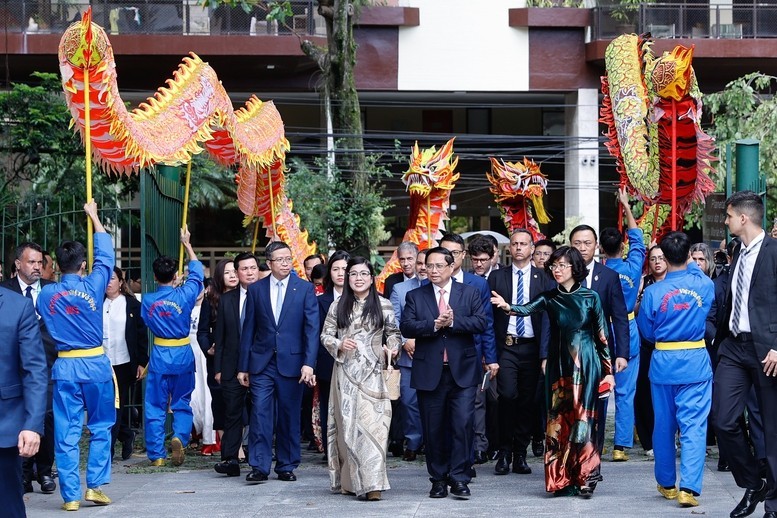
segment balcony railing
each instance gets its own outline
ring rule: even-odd
[[[110,34],[160,34],[213,35],[224,34],[281,35],[294,33],[325,36],[324,20],[317,12],[317,3],[312,0],[291,0],[293,16],[283,25],[265,20],[266,12],[257,7],[247,14],[241,7],[232,8],[225,6],[204,8],[195,0],[95,0],[91,2],[94,22],[102,26]],[[0,17],[8,21],[2,25],[8,32],[41,33],[61,33],[70,23],[81,19],[81,15],[91,3],[83,0],[38,1],[34,0],[17,0],[0,4]]]
[[[624,11],[622,6],[603,6],[594,9],[593,16],[592,39],[597,40],[612,39],[620,34],[635,32],[642,33],[649,32],[656,38],[724,38],[729,39],[752,38],[777,38],[777,4],[723,5],[711,5],[664,3],[640,4],[638,9],[631,11]]]

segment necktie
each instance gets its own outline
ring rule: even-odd
[[[739,334],[739,322],[741,311],[742,297],[744,289],[744,273],[746,265],[745,265],[747,253],[747,249],[743,249],[740,255],[737,273],[737,286],[733,302],[733,311],[731,331],[735,336]]]
[[[32,293],[32,286],[27,286],[25,292],[25,296],[30,299],[33,300]]]
[[[240,325],[240,330],[242,333],[242,329],[245,321],[245,311],[247,296],[244,299],[240,309],[239,317]]]
[[[439,314],[441,315],[447,311],[448,307],[445,301],[444,296],[447,290],[440,289],[439,293],[439,297],[438,306]],[[443,355],[443,362],[446,363],[448,362],[447,349],[444,348]]]
[[[518,276],[516,288],[516,303],[521,306],[524,302],[524,293],[523,274],[523,270],[518,270]],[[523,317],[516,317],[516,333],[518,337],[523,337],[525,330],[525,326],[524,322]]]
[[[276,325],[279,321],[280,316],[283,303],[283,282],[278,280],[277,285],[277,289],[275,311],[275,317]]]

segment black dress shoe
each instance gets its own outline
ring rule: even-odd
[[[498,459],[499,455],[499,450],[490,450],[487,454],[488,459],[492,461],[494,461]]]
[[[291,471],[282,471],[277,474],[279,480],[284,481],[296,481],[297,479],[296,475]]]
[[[488,458],[485,451],[480,450],[476,450],[475,453],[474,460],[475,464],[483,464],[487,462]]]
[[[511,452],[504,451],[500,451],[497,460],[494,471],[496,475],[507,475],[510,470],[510,465],[512,460],[512,456]]]
[[[246,476],[246,481],[252,483],[260,483],[264,482],[268,480],[268,475],[263,473],[257,469],[252,469]]]
[[[235,477],[240,475],[240,469],[239,462],[233,458],[229,460],[225,460],[218,463],[214,466],[214,469],[217,473],[224,474],[230,477]]]
[[[132,431],[129,437],[122,441],[122,451],[121,456],[122,460],[128,460],[132,456],[136,434],[136,432]]]
[[[25,494],[34,492],[32,482],[30,481],[25,480],[24,482],[23,480],[23,489]]]
[[[416,452],[412,450],[406,449],[403,454],[402,459],[405,461],[415,461],[417,457],[417,453]]]
[[[447,497],[448,493],[447,486],[445,481],[434,481],[431,489],[429,494],[430,498],[443,498]]]
[[[541,457],[544,453],[544,441],[540,440],[536,440],[532,441],[532,452],[535,457]]]
[[[758,504],[764,500],[768,491],[768,487],[766,483],[762,481],[762,487],[756,490],[748,489],[745,491],[744,495],[739,503],[730,514],[730,518],[742,518],[748,516],[754,512]]]
[[[403,456],[404,451],[404,447],[400,441],[391,441],[389,444],[388,451],[395,457],[399,457]]]
[[[477,476],[477,474],[475,468],[472,466],[470,466],[467,471],[467,475],[471,478],[476,478]]]
[[[525,455],[516,455],[514,460],[512,469],[513,473],[522,474],[531,474],[532,470],[531,469],[526,462]]]
[[[41,492],[45,494],[49,494],[53,493],[56,489],[56,484],[52,477],[48,476],[42,476],[38,479],[41,488]]]
[[[768,511],[764,513],[764,518],[777,518],[777,512],[773,511]]]
[[[463,482],[453,482],[450,489],[450,494],[460,499],[469,499],[471,495],[470,489],[469,489],[467,484]]]
[[[720,472],[731,472],[730,468],[728,464],[725,460],[721,459],[719,459],[717,466],[717,471]]]

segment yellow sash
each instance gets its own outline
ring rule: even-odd
[[[704,340],[699,340],[697,341],[691,341],[669,342],[656,342],[656,350],[680,350],[689,349],[704,348],[705,344]]]

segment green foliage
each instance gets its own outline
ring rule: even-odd
[[[194,208],[218,208],[229,209],[237,207],[235,171],[229,168],[216,164],[207,153],[202,153],[193,157],[190,186],[189,207]],[[185,165],[181,176],[185,181]]]
[[[272,1],[267,3],[267,8],[266,21],[277,21],[279,24],[284,25],[287,18],[291,18],[294,15],[290,2],[288,0],[281,2]]]
[[[287,176],[287,193],[294,203],[294,211],[300,215],[301,225],[319,245],[322,250],[327,249],[327,242],[334,249],[343,249],[355,254],[370,256],[379,244],[390,237],[386,231],[383,213],[390,205],[384,196],[382,180],[391,174],[380,161],[380,156],[369,154],[366,158],[367,167],[365,173],[369,181],[367,187],[355,190],[351,181],[335,166],[328,177],[328,167],[324,159],[317,159],[312,167],[297,159],[292,159],[290,172]]]
[[[777,127],[777,100],[773,95],[777,85],[777,77],[756,72],[744,76],[728,83],[723,91],[707,95],[703,98],[705,110],[711,115],[712,123],[709,133],[714,136],[721,152],[726,144],[744,138],[753,138],[760,141],[760,170],[767,180],[767,202],[768,216],[770,220],[777,214],[777,198],[774,187],[777,183],[777,138],[773,130]],[[725,162],[721,160],[714,178],[719,191],[724,191],[725,171]]]

